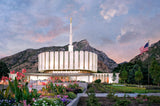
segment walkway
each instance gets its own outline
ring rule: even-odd
[[[117,95],[119,97],[124,97],[125,94],[127,98],[127,96],[134,97],[138,97],[136,96],[140,94],[141,95],[153,96],[151,95],[156,96],[160,96],[160,93],[115,93],[115,95]],[[108,94],[109,93],[96,93],[96,97],[106,97]],[[85,93],[80,93],[82,94],[78,94],[79,96],[83,97],[87,97],[89,96]]]

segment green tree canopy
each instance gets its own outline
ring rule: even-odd
[[[138,71],[135,72],[135,79],[138,83],[139,85],[139,81],[143,79],[143,75],[139,66]]]
[[[126,81],[128,77],[128,73],[125,69],[125,67],[122,72],[120,74],[120,78],[125,82]]]
[[[158,84],[159,86],[160,82],[160,66],[155,58],[154,58],[151,63],[149,70],[150,73],[153,80],[153,83]]]
[[[9,70],[7,66],[4,62],[0,61],[0,78],[3,76],[8,76]]]
[[[114,71],[112,78],[112,81],[115,81],[117,77]]]

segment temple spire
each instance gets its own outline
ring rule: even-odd
[[[69,51],[73,51],[72,38],[72,18],[70,18],[70,31],[69,44],[68,49]]]

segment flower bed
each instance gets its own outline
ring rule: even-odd
[[[41,82],[42,86],[42,89],[38,91],[37,89],[33,88],[34,84],[32,85],[28,85],[29,82],[27,80],[24,74],[27,71],[24,69],[23,68],[22,72],[17,72],[14,80],[6,77],[2,77],[3,82],[6,82],[8,79],[8,83],[9,85],[6,89],[2,89],[0,92],[0,97],[1,95],[0,101],[0,105],[4,105],[6,104],[8,106],[16,105],[20,104],[24,106],[28,106],[33,105],[33,106],[40,105],[54,105],[65,106],[70,103],[73,99],[77,97],[77,95],[75,94],[83,92],[84,88],[80,86],[79,85],[77,82],[71,82],[67,84],[63,83],[54,83],[57,82],[52,79],[48,79],[47,81],[43,82]],[[13,74],[16,72],[12,71],[11,74]]]

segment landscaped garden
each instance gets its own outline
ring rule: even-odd
[[[8,78],[3,76],[1,82],[4,84],[1,84],[0,97],[0,106],[17,106],[15,105],[22,106],[65,106],[72,102],[77,96],[78,93],[82,93],[83,92],[85,88],[87,88],[86,95],[87,93],[87,97],[81,96],[78,103],[78,106],[106,106],[110,105],[117,106],[133,106],[137,105],[146,106],[148,105],[153,106],[159,106],[160,104],[160,96],[152,96],[140,95],[142,93],[160,93],[160,87],[158,86],[150,86],[127,84],[113,84],[101,83],[101,80],[99,79],[92,83],[88,84],[88,88],[80,85],[81,84],[83,85],[84,83],[73,81],[66,81],[62,80],[57,77],[53,78],[54,77],[50,77],[49,79],[41,81],[28,81],[26,77],[25,76],[26,70],[24,69],[23,68],[22,72],[17,72],[16,75],[15,79]],[[139,93],[139,95],[138,96],[132,97],[126,95],[126,94],[122,97],[117,97],[119,96],[114,93]],[[96,97],[96,93],[108,93],[106,97]],[[13,72],[12,70],[11,74],[15,74],[14,70]]]
[[[151,86],[147,87],[149,86],[140,86],[140,87],[137,85],[130,85],[132,84],[128,85],[130,84],[127,85],[123,84],[125,85],[119,84],[114,84],[98,83],[92,83],[88,85],[88,89],[90,88],[94,88],[96,93],[107,93],[111,92],[120,93],[160,93],[160,87]]]
[[[129,95],[124,94],[124,96],[122,97],[117,97],[119,96],[114,94],[117,93],[136,93],[144,93],[144,91],[147,92],[154,92],[154,90],[146,90],[145,88],[133,87],[121,86],[117,84],[116,85],[108,84],[96,83],[93,83],[89,84],[87,92],[88,97],[81,97],[79,101],[78,106],[111,106],[140,106],[160,106],[160,96],[149,96],[138,94],[138,95],[134,97],[130,97]],[[106,97],[96,97],[95,93],[102,93],[100,92],[107,93],[108,93]],[[155,91],[158,92],[160,92],[160,90]]]
[[[63,82],[59,80],[61,79],[56,79],[56,81],[52,77],[46,81],[45,82],[41,82],[43,86],[42,89],[38,90],[34,88],[33,89],[33,85],[29,85],[30,82],[28,82],[24,74],[26,71],[27,70],[22,70],[22,74],[21,72],[17,72],[16,75],[18,76],[14,78],[16,79],[12,79],[7,77],[2,77],[2,80],[6,87],[4,90],[4,85],[1,86],[3,86],[1,91],[0,92],[0,106],[11,106],[15,105],[24,106],[31,106],[29,105],[36,106],[49,106],[65,106],[70,103],[73,99],[77,97],[76,93],[82,93],[84,89],[83,87],[80,87],[78,82],[74,82],[72,81],[68,82],[58,83],[57,82]],[[6,86],[6,81],[8,81],[8,86]],[[10,72],[13,73],[15,72]]]

